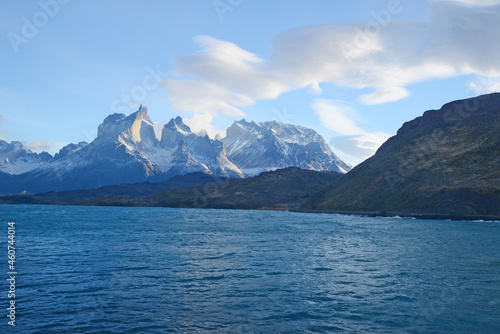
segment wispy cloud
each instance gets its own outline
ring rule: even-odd
[[[345,136],[335,136],[330,139],[329,143],[334,149],[356,158],[362,161],[368,158],[374,154],[377,150],[389,137],[389,135],[384,133],[362,133],[364,134]]]
[[[161,85],[167,90],[168,95],[173,102],[172,109],[180,111],[187,111],[195,113],[207,113],[213,115],[222,114],[239,116],[244,114],[237,108],[247,106],[255,103],[253,99],[245,95],[230,90],[220,85],[205,81],[187,80],[164,80]]]
[[[482,76],[478,76],[474,81],[470,82],[468,87],[470,92],[472,92],[477,95],[486,94],[496,92],[500,92],[500,77]]]
[[[53,154],[57,153],[60,149],[66,145],[67,145],[67,143],[52,141],[38,140],[28,144],[29,143],[23,142],[23,145],[27,148],[35,152],[40,152],[45,151],[53,155]]]
[[[334,149],[361,160],[365,159],[373,155],[376,151],[390,135],[385,133],[378,132],[370,133],[364,130],[357,124],[360,119],[355,110],[345,102],[335,101],[324,99],[318,99],[311,105],[325,127],[339,134],[330,140],[330,144]]]
[[[455,2],[469,5],[478,6],[490,6],[500,4],[500,0],[450,0]],[[451,1],[449,0],[435,0],[436,2],[441,1]]]
[[[313,103],[312,107],[325,127],[342,135],[355,135],[365,132],[359,127],[358,127],[353,119],[357,117],[354,110],[345,102],[334,101],[325,99],[318,99]]]
[[[225,137],[225,132],[215,128],[212,124],[213,116],[209,114],[195,114],[193,117],[184,119],[184,123],[189,126],[192,132],[197,133],[201,133],[206,131],[208,133],[209,137],[214,138],[218,133],[221,137]]]
[[[354,24],[330,24],[297,28],[286,32],[276,37],[272,46],[273,54],[270,58],[264,59],[230,42],[207,36],[198,36],[194,41],[200,45],[199,53],[178,57],[176,74],[180,77],[162,83],[176,110],[213,116],[220,114],[242,116],[241,108],[251,105],[262,99],[275,99],[285,92],[307,88],[321,94],[321,83],[361,89],[371,88],[372,92],[361,94],[358,101],[367,104],[380,104],[402,99],[410,95],[409,85],[422,81],[468,74],[487,75],[495,78],[500,77],[500,38],[500,1],[486,0],[479,1],[473,0],[449,1],[439,0],[430,3],[426,20],[421,22],[397,21],[395,16],[379,25],[375,33],[366,29],[370,22]]]
[[[153,125],[156,138],[160,140],[161,138],[163,128],[165,124],[166,123],[160,122],[154,122]]]

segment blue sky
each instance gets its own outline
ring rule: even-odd
[[[206,128],[211,135],[222,132],[235,120],[245,119],[258,122],[272,120],[301,125],[315,129],[329,142],[334,152],[349,163],[356,164],[372,154],[385,139],[394,134],[402,124],[449,101],[500,90],[500,0],[494,0],[383,0],[330,1],[324,0],[166,0],[148,1],[40,0],[36,1],[2,1],[0,15],[0,139],[22,141],[34,151],[48,150],[51,154],[67,143],[94,140],[97,127],[107,115],[117,112],[132,113],[141,103],[147,106],[151,119],[160,126],[179,114],[196,131]]]

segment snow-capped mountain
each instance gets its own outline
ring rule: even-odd
[[[48,152],[35,153],[28,149],[19,141],[13,141],[10,143],[5,142],[7,141],[0,140],[0,171],[12,175],[18,175],[40,167],[46,164],[52,160],[52,156]]]
[[[63,158],[67,156],[68,154],[73,153],[88,145],[88,143],[83,141],[76,144],[69,144],[60,149],[60,151],[54,155],[54,160],[58,160]]]
[[[110,115],[99,125],[97,138],[89,144],[83,143],[66,145],[53,159],[49,154],[49,161],[37,168],[12,178],[10,185],[3,184],[0,193],[37,192],[95,188],[99,186],[149,181],[154,182],[165,180],[176,175],[198,172],[219,176],[232,177],[244,177],[243,173],[232,163],[228,160],[222,142],[196,135],[183,123],[180,117],[171,120],[163,129],[161,141],[155,137],[154,127],[147,113],[147,107],[141,106],[138,111],[128,116],[121,114]]]
[[[341,173],[345,173],[352,168],[336,156],[320,135],[314,130],[295,125],[283,124],[276,121],[258,123],[241,120],[233,123],[226,131],[226,136],[222,140],[227,149],[227,155],[246,175],[253,176],[265,171],[294,166],[300,168],[321,171],[333,171]]]
[[[243,178],[245,176],[236,165],[227,158],[226,154],[226,150],[222,142],[218,140],[212,140],[204,132],[200,135],[192,133],[189,127],[183,123],[181,117],[176,117],[164,126],[162,132],[161,141],[159,146],[160,150],[150,153],[150,157],[155,161],[171,175],[185,174],[200,171],[204,173],[219,176]]]
[[[155,169],[160,169],[159,173],[167,177],[195,172],[201,172],[212,175],[230,177],[244,177],[236,166],[227,159],[222,142],[209,139],[208,136],[200,136],[192,133],[189,127],[183,123],[180,117],[173,119],[163,127],[161,140],[155,138],[154,127],[147,113],[147,108],[141,105],[140,109],[135,113],[127,117],[120,114],[110,115],[98,128],[98,140],[106,142],[113,142],[122,145],[126,148],[126,152],[147,167],[147,176],[155,175],[159,172]]]
[[[256,175],[260,172],[293,166],[320,171],[333,171],[341,173],[348,171],[350,167],[334,155],[321,136],[313,130],[298,126],[282,124],[275,121],[257,124],[244,121],[236,122],[227,130],[227,136],[223,138],[210,139],[205,132],[193,133],[180,117],[173,118],[163,127],[160,140],[155,135],[154,127],[147,113],[147,108],[141,105],[138,111],[128,116],[121,114],[111,114],[99,125],[97,138],[90,143],[69,144],[63,148],[53,157],[47,153],[35,154],[28,150],[21,151],[23,145],[0,143],[0,149],[9,145],[18,147],[17,151],[12,149],[5,149],[5,154],[0,153],[3,163],[0,176],[0,193],[18,193],[24,191],[31,193],[79,189],[86,189],[109,185],[150,181],[155,182],[162,181],[178,175],[199,172],[216,176],[239,178]],[[23,151],[15,160],[13,152]]]
[[[151,124],[146,110],[142,108],[129,116],[118,114],[108,116],[98,128],[98,137],[89,144],[82,143],[64,148],[55,156],[53,160],[39,168],[18,176],[16,181],[22,189],[31,192],[39,192],[94,188],[105,185],[139,182],[150,180],[155,181],[157,176],[159,181],[164,173],[160,168],[144,156],[139,149],[143,143],[142,136],[146,142],[148,129]],[[20,189],[15,186],[13,193]]]

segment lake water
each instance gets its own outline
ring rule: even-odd
[[[361,333],[500,333],[500,222],[468,222],[383,218],[263,211],[37,206],[14,206],[0,206],[2,263],[2,277],[7,278],[7,221],[16,220],[16,330],[7,325],[8,283],[4,278],[0,301],[3,312],[0,332],[27,333]]]

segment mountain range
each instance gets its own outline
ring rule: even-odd
[[[448,103],[438,110],[429,110],[419,117],[406,123],[378,149],[374,155],[345,174],[340,173],[342,166],[328,164],[335,160],[323,146],[324,141],[311,130],[274,122],[256,124],[244,121],[236,122],[229,128],[225,138],[215,140],[220,150],[213,149],[212,162],[222,155],[236,166],[245,176],[258,171],[259,161],[270,169],[279,168],[281,162],[298,164],[304,168],[330,168],[334,171],[315,171],[292,167],[263,172],[256,176],[244,178],[212,175],[202,172],[180,175],[163,182],[113,185],[91,190],[78,190],[31,195],[0,196],[0,203],[7,204],[34,203],[45,204],[101,205],[154,206],[243,209],[285,209],[298,211],[390,216],[394,215],[441,219],[500,219],[500,94],[496,93]],[[164,149],[177,145],[179,152],[195,152],[190,143],[201,136],[195,135],[177,118],[166,125],[161,140],[154,141],[149,121],[145,121],[147,127],[134,127],[137,116],[111,116],[101,127],[98,138],[91,144],[81,144],[62,149],[58,156],[60,161],[86,150],[99,142],[108,143],[110,138],[118,138],[115,144],[123,142],[132,146],[134,133],[148,132],[151,144],[144,139],[135,144],[136,150],[129,153],[152,155],[147,148]],[[43,154],[30,156],[30,152],[22,151],[17,155],[9,154],[9,161],[36,161],[40,164],[48,157]],[[292,160],[298,156],[310,154],[310,150],[318,150],[312,159]],[[0,185],[6,177],[11,179],[11,174],[0,172]],[[207,137],[203,143],[213,143]],[[212,167],[211,171],[223,171]],[[19,143],[10,143],[19,148]],[[46,165],[55,164],[50,160]]]
[[[211,139],[206,135],[193,133],[180,117],[172,118],[162,129],[161,138],[156,138],[153,124],[148,115],[146,106],[141,105],[138,111],[128,116],[121,114],[111,114],[99,125],[97,138],[90,143],[83,142],[65,146],[53,157],[45,152],[38,154],[27,149],[19,142],[8,143],[0,140],[0,194],[34,193],[95,188],[110,185],[143,182],[161,182],[178,175],[200,172],[210,175],[231,178],[244,178],[254,176],[261,172],[293,166],[319,171],[347,172],[351,167],[336,156],[331,150],[322,137],[313,130],[299,126],[283,124],[275,121],[256,124],[243,120],[234,122],[227,130],[224,138]]]

